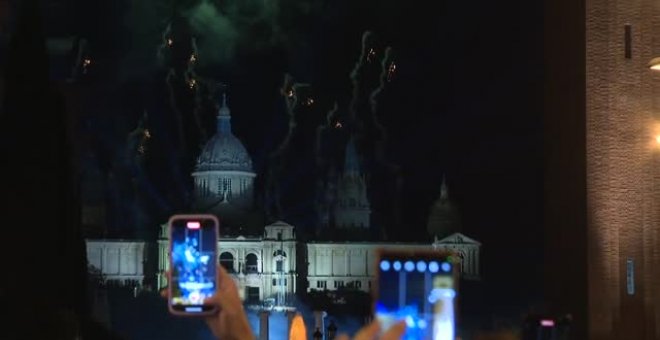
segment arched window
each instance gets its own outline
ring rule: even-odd
[[[222,253],[221,253],[219,261],[220,263],[228,272],[232,273],[235,271],[234,268],[234,259],[233,255],[229,252],[224,252]]]
[[[286,253],[282,250],[276,250],[273,254],[273,256],[275,260],[275,271],[278,272],[283,272],[284,270],[284,258],[286,258]]]
[[[257,256],[253,253],[251,253],[246,256],[245,260],[246,264],[246,272],[249,273],[257,273],[258,271],[258,260]]]

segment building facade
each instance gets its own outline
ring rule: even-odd
[[[86,248],[88,265],[99,271],[103,275],[106,283],[130,286],[138,286],[143,284],[144,276],[145,242],[126,240],[86,240]]]
[[[265,227],[264,235],[255,237],[221,237],[218,242],[218,261],[230,274],[235,281],[243,298],[250,302],[258,302],[270,297],[282,302],[292,294],[296,292],[297,262],[295,232],[294,227],[283,222],[279,221]],[[167,225],[163,225],[158,243],[158,261],[159,265],[157,277],[158,286],[164,288],[167,284],[166,272],[169,268],[169,247]]]
[[[377,269],[375,264],[378,249],[383,248],[398,250],[425,250],[429,249],[451,251],[458,257],[461,276],[466,279],[480,279],[479,268],[480,243],[461,234],[457,233],[429,244],[358,242],[343,243],[335,242],[318,243],[314,242],[306,244],[307,254],[307,261],[309,265],[307,273],[308,291],[315,290],[335,290],[346,287],[369,292],[374,281]]]
[[[309,242],[300,248],[297,240],[295,227],[282,221],[263,226],[263,233],[241,235],[240,221],[238,221],[238,235],[230,236],[222,231],[218,244],[218,261],[230,274],[235,281],[243,298],[249,303],[257,304],[269,299],[275,306],[285,306],[291,295],[303,291],[351,288],[368,292],[375,278],[374,263],[377,250],[384,247],[399,249],[435,249],[450,250],[456,254],[463,276],[468,279],[479,279],[479,242],[457,233],[428,244],[361,242]],[[193,175],[198,209],[196,213],[217,213],[219,207],[230,213],[235,210],[249,210],[252,201],[254,173],[250,156],[237,138],[232,134],[230,113],[224,97],[219,111],[217,132],[207,143],[199,157]],[[346,147],[344,169],[337,181],[337,204],[332,212],[335,217],[337,228],[358,230],[370,228],[370,210],[365,179],[360,169],[359,158],[354,144],[350,139]],[[97,264],[102,271],[114,279],[142,279],[143,269],[136,269],[144,257],[144,242],[114,242],[103,240],[89,240],[88,245],[88,254],[91,263]],[[167,272],[169,268],[169,245],[167,225],[163,223],[158,241],[157,289],[167,286]],[[306,273],[306,287],[297,287],[300,273]],[[296,268],[301,263],[306,264],[308,268]],[[304,253],[298,254],[299,249],[304,249]]]
[[[308,292],[314,290],[334,290],[349,288],[368,292],[374,282],[376,273],[375,262],[378,249],[383,248],[405,250],[441,250],[450,251],[456,255],[461,276],[466,279],[475,280],[480,278],[479,264],[480,250],[480,243],[460,233],[456,233],[430,244],[363,242],[310,242],[305,244],[306,255],[296,254],[297,244],[294,227],[281,221],[266,226],[263,236],[249,238],[241,236],[233,238],[221,237],[218,243],[219,255],[218,262],[226,268],[236,282],[240,292],[247,301],[255,302],[271,299],[280,304],[285,303],[290,295],[300,292],[295,282],[298,275],[297,256],[306,256],[303,262],[308,264],[306,279]],[[158,282],[159,288],[165,287],[167,283],[166,272],[169,268],[169,257],[167,225],[163,225],[159,245],[159,267]]]

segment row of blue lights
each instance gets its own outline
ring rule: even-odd
[[[427,269],[432,273],[436,273],[441,270],[444,272],[451,272],[451,264],[448,262],[443,262],[439,263],[436,261],[424,262],[426,261],[419,261],[415,264],[413,261],[407,261],[402,264],[402,262],[398,261],[391,262],[387,260],[382,260],[380,263],[380,269],[385,272],[389,271],[391,269],[398,272],[403,268],[406,272],[413,272],[416,268],[419,273],[424,273]]]

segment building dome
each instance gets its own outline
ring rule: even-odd
[[[231,118],[229,110],[226,104],[226,97],[223,95],[223,101],[217,117],[217,132],[206,144],[197,160],[196,168],[192,175],[194,177],[196,201],[197,206],[206,209],[220,209],[226,214],[232,215],[226,211],[231,210],[237,213],[251,210],[253,199],[253,185],[256,174],[252,171],[252,160],[243,145],[231,132]]]
[[[243,145],[236,137],[230,134],[226,135],[220,135],[216,134],[206,144],[197,160],[196,171],[239,171],[252,172],[252,162],[250,157]]]
[[[231,116],[224,97],[223,102],[218,117],[218,126],[217,133],[207,142],[198,158],[196,166],[196,171],[237,171],[252,172],[252,161],[247,151],[241,142],[232,134],[230,122]]]

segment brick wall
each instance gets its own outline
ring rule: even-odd
[[[660,76],[654,74],[646,66],[650,59],[660,54],[660,2],[656,0],[586,0],[586,151],[588,294],[588,330],[590,339],[660,339],[660,316],[659,301],[660,262],[658,257],[660,221],[660,146],[655,141],[660,121]],[[635,295],[627,294],[627,259],[634,259]],[[631,55],[628,59],[625,54],[625,25],[631,26]]]

